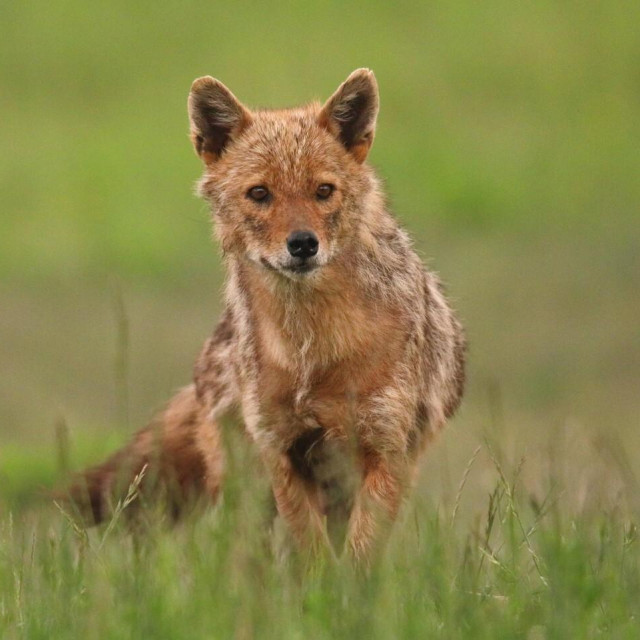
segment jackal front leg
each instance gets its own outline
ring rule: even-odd
[[[308,553],[310,558],[327,553],[331,555],[332,551],[323,517],[314,486],[305,480],[294,467],[286,452],[273,456],[268,456],[267,465],[270,471],[273,492],[278,512],[283,519],[299,550],[304,553]]]
[[[399,510],[405,490],[406,482],[409,472],[407,459],[402,455],[394,455],[366,452],[363,457],[363,479],[349,521],[346,544],[346,552],[356,564],[367,568],[377,550],[384,544]]]

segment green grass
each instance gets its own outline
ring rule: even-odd
[[[590,463],[562,460],[549,476],[527,460],[506,461],[494,444],[485,443],[469,461],[451,504],[429,505],[418,494],[406,505],[386,553],[368,577],[357,576],[346,563],[303,565],[301,557],[279,553],[276,558],[261,501],[262,489],[250,457],[235,441],[223,503],[201,516],[170,527],[157,510],[149,510],[143,529],[131,534],[124,525],[126,510],[116,512],[113,524],[88,532],[78,529],[73,519],[52,508],[21,511],[3,517],[0,523],[0,628],[3,638],[412,638],[636,638],[640,630],[640,545],[626,499],[618,491],[615,466],[596,476]],[[478,481],[488,489],[481,501],[463,507],[466,492]],[[581,476],[580,486],[562,486],[561,467],[571,465],[571,478]],[[613,494],[600,503],[601,493],[589,491],[593,482],[608,484]],[[526,476],[535,475],[535,490]]]

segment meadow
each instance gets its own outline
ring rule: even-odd
[[[640,75],[640,5],[636,2],[450,2],[292,3],[112,2],[94,6],[69,0],[57,3],[14,3],[0,9],[0,381],[0,638],[341,638],[638,638],[640,598],[639,487],[636,469],[640,454]],[[190,378],[191,364],[220,312],[223,270],[205,206],[192,195],[200,167],[187,139],[186,94],[195,76],[214,74],[250,106],[284,106],[327,97],[349,72],[360,65],[375,69],[381,92],[381,111],[371,161],[383,178],[393,207],[427,262],[440,273],[466,326],[470,342],[468,387],[462,410],[424,460],[422,476],[390,540],[389,551],[367,580],[353,576],[346,565],[301,568],[296,558],[274,559],[262,511],[263,480],[235,425],[225,426],[230,455],[224,501],[201,517],[172,527],[152,508],[144,532],[132,535],[123,525],[126,510],[105,528],[85,532],[45,494],[73,471],[111,451]]]

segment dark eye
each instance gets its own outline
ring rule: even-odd
[[[316,191],[316,197],[321,200],[325,200],[329,198],[332,194],[335,189],[334,185],[328,184],[321,184]]]
[[[248,190],[247,195],[249,198],[257,202],[262,202],[266,200],[270,194],[268,189],[263,186],[254,186]]]

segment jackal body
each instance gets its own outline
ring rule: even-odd
[[[217,420],[227,412],[238,410],[270,476],[277,509],[300,547],[326,545],[333,530],[346,529],[346,551],[366,562],[394,520],[421,451],[459,405],[464,379],[464,337],[435,276],[425,269],[388,209],[374,171],[364,162],[374,137],[379,94],[373,73],[363,69],[353,72],[327,102],[289,110],[249,111],[219,82],[207,76],[194,82],[189,99],[192,142],[205,167],[198,193],[209,202],[228,271],[225,311],[196,363],[193,384],[180,392],[160,418],[161,469],[175,478],[186,493],[195,487],[215,498],[220,486],[223,466]],[[122,457],[136,468],[149,458],[152,439],[149,426],[123,452],[86,474],[94,515],[103,516],[104,501]]]

